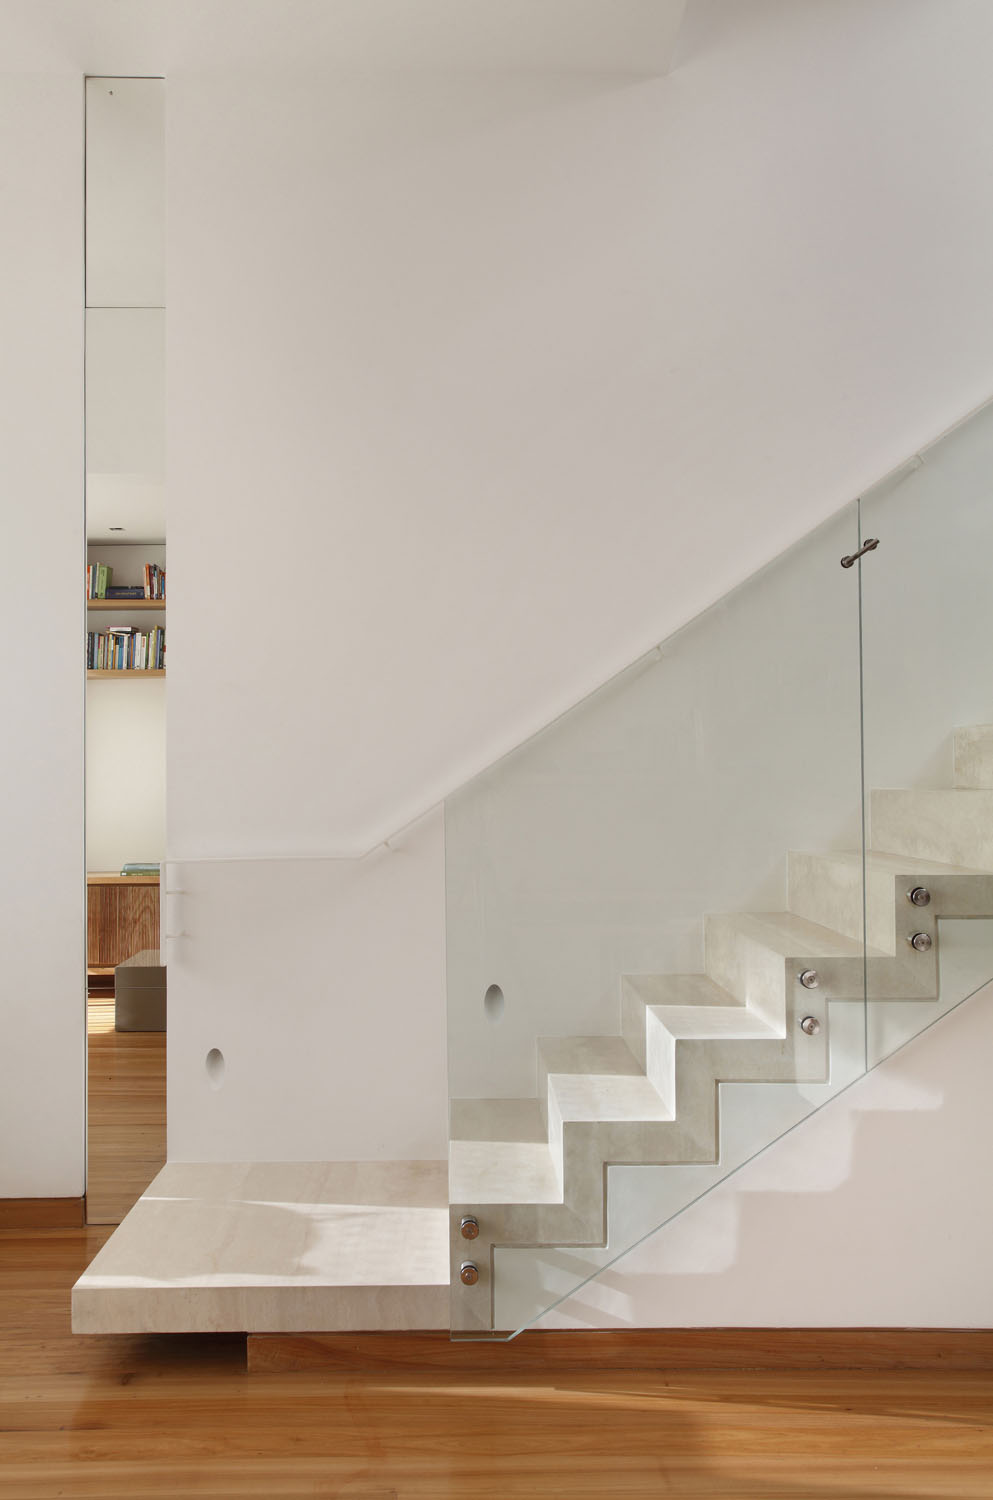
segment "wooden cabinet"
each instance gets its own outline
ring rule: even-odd
[[[159,881],[157,877],[134,876],[94,873],[87,876],[88,915],[87,930],[88,969],[108,969],[124,962],[142,950],[158,948],[160,936],[159,897]]]

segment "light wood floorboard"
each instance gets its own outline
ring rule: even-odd
[[[119,1224],[166,1160],[166,1038],[164,1033],[119,1033],[114,1030],[114,1000],[91,995],[88,1001],[88,1131],[87,1222],[91,1224]]]
[[[243,1337],[71,1337],[68,1319],[68,1287],[106,1238],[107,1229],[0,1234],[0,1494],[7,1500],[109,1500],[113,1497],[339,1497],[343,1500],[547,1500],[654,1500],[669,1496],[730,1497],[734,1500],[820,1500],[829,1497],[990,1497],[993,1493],[993,1378],[983,1372],[653,1372],[500,1374],[498,1348],[489,1375],[401,1371],[366,1377],[342,1374],[245,1375]]]

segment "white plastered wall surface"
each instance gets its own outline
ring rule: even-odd
[[[84,1190],[85,972],[85,895],[83,849],[83,570],[82,83],[80,78],[0,74],[0,259],[4,268],[0,284],[0,483],[4,568],[0,662],[0,760],[3,788],[0,806],[0,926],[3,960],[0,988],[0,1197],[78,1197]]]

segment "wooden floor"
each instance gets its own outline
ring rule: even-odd
[[[243,1338],[172,1337],[72,1338],[68,1320],[68,1287],[106,1237],[107,1229],[0,1234],[0,1494],[7,1500],[108,1500],[112,1497],[339,1497],[343,1500],[625,1500],[680,1496],[765,1500],[817,1500],[821,1497],[993,1497],[993,1378],[987,1373],[926,1372],[654,1373],[500,1375],[499,1348],[493,1348],[493,1374],[392,1373],[373,1377],[310,1374],[246,1375]]]
[[[164,1033],[117,1033],[114,1029],[114,997],[91,995],[88,1001],[88,1132],[87,1219],[90,1224],[118,1224],[166,1160],[166,1038]]]

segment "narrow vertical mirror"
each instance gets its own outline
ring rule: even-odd
[[[165,1160],[166,974],[160,956],[160,875],[165,840],[165,724],[164,285],[163,198],[164,85],[160,79],[89,78],[86,87],[86,637],[87,1099],[87,1218],[90,1223],[119,1223]]]

